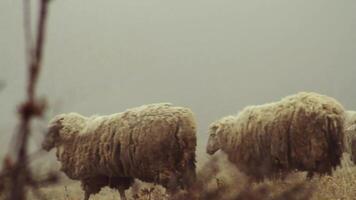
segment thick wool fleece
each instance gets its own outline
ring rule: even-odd
[[[346,129],[355,124],[356,124],[356,111],[352,111],[348,110],[347,112],[346,110],[346,114],[345,125]]]
[[[356,164],[356,111],[346,111],[345,133],[345,152],[349,153],[350,155],[351,160]]]
[[[222,144],[222,150],[228,154],[230,160],[236,164],[240,170],[257,179],[273,176],[281,172],[286,172],[294,170],[305,170],[311,173],[316,172],[323,174],[330,173],[333,168],[340,164],[340,160],[343,152],[344,124],[344,110],[341,104],[333,98],[314,93],[309,93],[304,92],[284,98],[280,101],[263,105],[246,107],[237,116],[229,116],[221,119],[214,123],[210,127],[211,131],[218,131],[217,134]]]
[[[59,123],[61,128],[58,140],[56,144],[57,150],[57,156],[62,165],[61,170],[67,174],[69,178],[83,180],[98,176],[119,177],[128,177],[137,178],[144,181],[159,183],[167,187],[167,185],[172,178],[183,179],[189,176],[195,176],[196,123],[192,113],[189,109],[180,107],[175,107],[169,104],[151,104],[135,108],[129,109],[121,113],[105,116],[95,116],[87,118],[75,113],[63,114],[55,118],[52,123]]]

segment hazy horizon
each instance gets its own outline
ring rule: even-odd
[[[128,108],[155,102],[170,102],[176,105],[190,107],[196,115],[199,128],[199,151],[203,151],[207,136],[206,132],[208,124],[223,116],[236,113],[245,106],[270,102],[300,91],[314,91],[337,98],[347,109],[356,110],[356,94],[353,87],[356,73],[356,1],[347,0],[341,1],[326,0],[274,1],[215,1],[211,0],[187,1],[165,1],[161,0],[141,1],[87,1],[51,0],[43,67],[40,77],[38,91],[39,96],[46,97],[51,107],[50,117],[56,114],[67,112],[77,112],[85,115],[118,113]],[[0,4],[0,80],[6,83],[0,94],[0,158],[3,156],[16,126],[16,107],[24,97],[26,73],[23,42],[22,13],[21,1],[3,0]]]

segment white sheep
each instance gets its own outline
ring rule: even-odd
[[[333,168],[340,164],[340,160],[343,152],[344,124],[344,109],[342,105],[333,98],[315,93],[310,93],[303,92],[289,96],[277,102],[256,106],[249,106],[243,109],[239,114],[225,117],[211,124],[209,128],[210,135],[207,146],[207,154],[213,154],[220,149],[226,153],[231,161],[243,172],[257,180],[278,175],[282,175],[294,170],[303,170],[308,171],[308,177],[312,177],[314,172],[322,174],[326,173],[330,174]]]
[[[61,169],[68,177],[82,182],[82,187],[85,192],[85,200],[89,199],[90,195],[99,192],[102,187],[108,186],[119,190],[121,198],[125,199],[125,190],[131,186],[134,178],[149,182],[158,183],[164,186],[170,191],[174,190],[177,186],[185,187],[194,180],[195,175],[196,124],[191,110],[183,107],[175,107],[170,104],[148,104],[140,107],[129,109],[124,112],[106,116],[93,116],[88,118],[76,113],[71,113],[58,115],[50,122],[48,132],[42,145],[44,149],[48,151],[55,147],[57,151],[57,157],[61,164]]]
[[[355,164],[356,164],[356,111],[346,111],[345,133],[345,152],[349,154],[352,162]]]
[[[345,112],[346,117],[345,122],[345,126],[346,128],[351,126],[355,124],[356,124],[356,111],[353,111],[349,110]]]

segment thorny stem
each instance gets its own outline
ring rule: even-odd
[[[38,19],[37,35],[35,47],[32,49],[32,44],[29,38],[31,30],[25,30],[25,36],[26,44],[30,45],[27,50],[31,50],[28,65],[28,72],[27,99],[21,106],[19,112],[21,119],[19,128],[17,134],[17,141],[18,143],[15,148],[18,148],[17,155],[13,168],[12,174],[12,179],[10,187],[11,190],[9,198],[11,200],[21,200],[25,199],[25,187],[29,179],[32,180],[31,174],[28,168],[27,160],[28,158],[27,150],[28,144],[28,139],[31,133],[30,124],[33,117],[41,115],[43,108],[35,98],[35,90],[41,66],[43,47],[45,36],[47,14],[48,4],[48,0],[40,0],[40,11]],[[29,23],[31,19],[27,19],[24,23],[25,29],[30,27]],[[24,1],[24,10],[29,9],[29,2]],[[23,14],[29,15],[29,10]]]

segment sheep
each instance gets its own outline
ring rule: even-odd
[[[356,111],[346,111],[345,133],[345,152],[349,154],[352,162],[355,164],[356,164]]]
[[[186,188],[194,181],[195,177],[196,122],[191,109],[180,107],[175,107],[171,104],[163,103],[145,105],[130,109],[120,113],[104,116],[85,117],[76,113],[61,114],[54,117],[49,124],[48,132],[42,144],[42,148],[49,151],[53,148],[57,149],[56,155],[61,164],[61,169],[70,179],[80,180],[85,194],[84,199],[88,200],[91,194],[99,192],[102,187],[107,186],[118,189],[122,200],[126,199],[125,192],[132,184],[135,178],[148,182],[160,184],[167,188],[168,192],[172,192],[179,187]]]
[[[356,124],[356,111],[353,111],[349,110],[345,112],[346,117],[345,122],[345,124],[346,128],[351,126],[355,124]]]
[[[229,160],[237,166],[244,173],[256,181],[260,181],[266,178],[284,178],[288,173],[296,170],[307,171],[307,177],[312,178],[315,171],[321,175],[326,174],[331,174],[332,170],[340,164],[343,148],[344,131],[343,127],[345,119],[343,106],[333,98],[315,93],[309,92],[302,92],[286,97],[279,101],[267,104],[255,106],[248,106],[236,115],[228,116],[214,122],[209,127],[209,137],[206,150],[208,154],[212,155],[220,149],[228,155]]]

